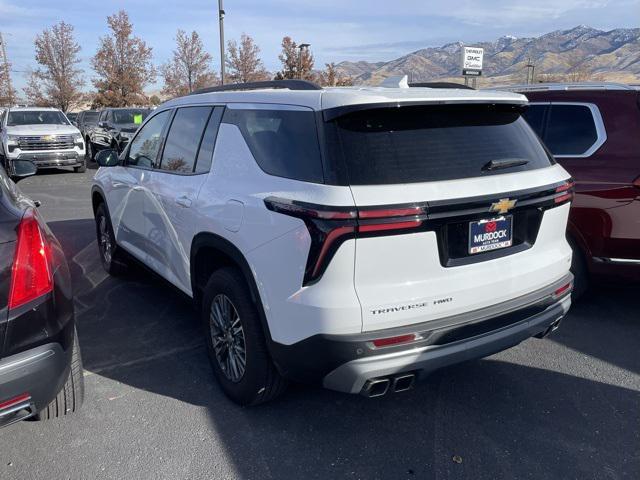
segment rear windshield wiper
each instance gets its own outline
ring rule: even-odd
[[[491,171],[495,170],[508,168],[525,165],[529,163],[529,160],[524,159],[520,158],[507,158],[501,159],[492,160],[486,164],[482,167],[482,171]]]

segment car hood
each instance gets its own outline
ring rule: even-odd
[[[6,129],[7,134],[14,135],[28,136],[31,135],[72,134],[79,133],[79,129],[74,126],[70,125],[23,125],[19,126],[7,126]]]

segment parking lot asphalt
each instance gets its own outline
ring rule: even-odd
[[[86,399],[81,412],[52,422],[23,422],[0,430],[0,479],[176,478],[205,479],[306,479],[310,478],[397,479],[519,479],[640,479],[640,286],[598,286],[573,308],[559,330],[546,340],[531,339],[501,354],[437,372],[408,392],[372,399],[332,392],[317,387],[293,385],[282,398],[261,407],[240,408],[228,401],[214,381],[194,310],[183,296],[140,268],[121,278],[107,277],[99,264],[90,199],[90,184],[94,169],[80,175],[60,170],[38,175],[19,184],[24,192],[43,203],[40,209],[64,247],[74,280],[77,322],[85,369]]]

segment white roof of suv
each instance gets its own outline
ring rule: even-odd
[[[329,87],[316,90],[293,90],[277,88],[268,88],[256,90],[246,90],[197,93],[170,100],[161,106],[166,107],[207,102],[214,103],[255,103],[288,104],[299,106],[304,106],[317,110],[322,110],[351,105],[379,103],[383,104],[392,103],[467,103],[493,103],[526,104],[527,100],[525,96],[513,93],[482,90],[417,87],[401,88],[373,87],[357,86],[359,87]]]

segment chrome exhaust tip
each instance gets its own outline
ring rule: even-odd
[[[361,392],[365,396],[370,398],[379,397],[385,395],[388,391],[391,383],[389,378],[378,378],[376,379],[371,379],[367,380]]]
[[[542,339],[546,337],[558,329],[560,325],[563,318],[563,316],[557,318],[546,330],[536,335],[535,334],[535,338]]]
[[[396,393],[407,391],[413,388],[415,381],[415,374],[411,373],[412,374],[397,375],[399,376],[394,377],[393,384],[393,391]]]

